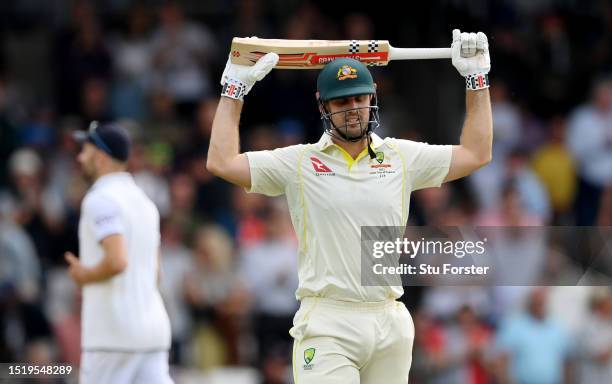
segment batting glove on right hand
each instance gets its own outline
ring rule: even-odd
[[[457,28],[453,32],[453,41],[451,46],[452,56],[452,63],[461,75],[466,78],[466,88],[472,90],[484,89],[489,87],[488,73],[491,68],[487,37],[483,32],[473,33],[462,33]]]
[[[268,53],[262,57],[252,66],[237,65],[231,63],[231,53],[227,61],[221,80],[222,89],[221,96],[224,96],[242,101],[244,97],[251,89],[256,82],[263,79],[273,68],[277,63],[280,57],[275,53]]]

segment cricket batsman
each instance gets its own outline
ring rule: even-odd
[[[295,383],[407,384],[414,338],[414,325],[406,307],[396,300],[404,293],[402,287],[360,285],[360,231],[362,226],[406,226],[411,192],[422,188],[439,187],[442,183],[466,176],[490,162],[492,154],[492,121],[488,76],[490,62],[487,38],[484,33],[463,33],[453,30],[452,63],[466,81],[466,114],[459,145],[435,145],[392,138],[381,138],[373,132],[379,125],[376,86],[366,66],[352,59],[338,59],[326,65],[318,75],[316,97],[326,131],[317,143],[290,146],[269,151],[239,153],[239,123],[244,97],[256,82],[264,78],[278,61],[278,55],[271,53],[264,56],[252,67],[235,65],[228,61],[221,80],[222,95],[213,123],[207,166],[212,173],[251,192],[274,196],[285,194],[289,205],[292,222],[299,240],[299,286],[295,294],[301,304],[290,332],[294,339],[293,370]]]

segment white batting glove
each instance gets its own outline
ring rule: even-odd
[[[451,46],[452,54],[452,63],[459,73],[466,78],[466,88],[470,90],[477,90],[489,87],[489,81],[488,74],[491,68],[487,37],[483,32],[474,33],[462,33],[457,29],[453,29],[453,41]]]
[[[277,63],[280,57],[275,53],[268,53],[262,57],[252,66],[237,65],[231,63],[231,53],[227,61],[221,80],[222,89],[221,96],[225,96],[233,99],[242,100],[248,93],[256,82],[263,79],[273,68]]]

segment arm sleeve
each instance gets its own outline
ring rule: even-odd
[[[452,154],[452,145],[432,145],[425,143],[406,140],[397,140],[397,145],[402,154],[406,162],[406,167],[408,174],[409,182],[413,191],[425,188],[438,187],[442,184],[449,171]]]
[[[246,153],[249,163],[251,178],[251,188],[246,191],[250,193],[260,193],[269,196],[277,196],[284,193],[288,183],[296,177],[297,170],[300,154],[304,146],[302,145],[296,145],[268,151],[255,151]]]
[[[119,207],[116,203],[102,196],[96,195],[92,195],[87,198],[83,205],[84,212],[93,231],[95,237],[98,242],[102,240],[106,237],[115,234],[124,234],[125,228]]]

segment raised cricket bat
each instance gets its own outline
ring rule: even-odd
[[[437,59],[451,59],[451,48],[396,48],[391,46],[387,40],[302,40],[280,39],[261,39],[260,38],[233,38],[231,48],[231,60],[233,64],[252,65],[261,57],[267,53],[274,52],[279,55],[279,61],[275,68],[282,69],[318,69],[324,67],[328,63],[338,58],[348,57],[359,60],[369,66],[385,66],[392,60]]]

